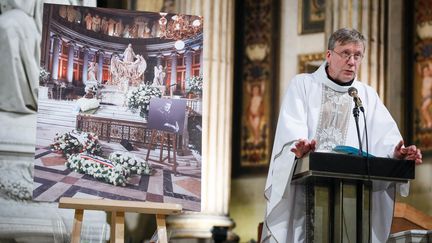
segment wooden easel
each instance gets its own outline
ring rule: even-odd
[[[175,175],[177,175],[177,162],[176,158],[177,154],[177,141],[178,135],[175,133],[168,132],[157,130],[152,130],[151,137],[150,141],[148,145],[148,149],[146,157],[146,161],[152,161],[169,166],[172,166],[172,169]],[[151,159],[149,157],[151,148],[159,144],[160,146],[160,153],[159,160]],[[163,152],[165,146],[168,153],[166,157],[163,157]],[[171,147],[173,154],[173,160],[171,163]],[[165,160],[168,160],[166,164]]]
[[[111,225],[110,243],[124,243],[124,220],[125,212],[132,212],[148,214],[154,214],[156,218],[158,237],[159,242],[164,243],[168,242],[165,218],[166,215],[178,214],[182,212],[182,206],[179,204],[161,203],[147,202],[127,201],[103,199],[82,199],[62,197],[59,202],[59,208],[75,209],[73,228],[71,238],[71,243],[79,243],[80,241],[81,228],[84,214],[84,210],[99,210],[109,212],[111,212]]]

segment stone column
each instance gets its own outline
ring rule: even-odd
[[[234,19],[234,1],[228,0],[177,0],[176,5],[181,6],[185,2],[187,6],[183,9],[177,9],[177,12],[204,16],[203,83],[204,92],[203,97],[202,166],[201,213],[187,213],[177,216],[170,216],[167,220],[168,226],[172,231],[172,238],[188,237],[193,238],[211,238],[211,228],[217,226],[234,227],[234,223],[228,216],[228,207],[230,195],[231,171],[231,135],[233,103],[232,105],[233,94],[232,89],[234,80],[233,79]]]
[[[52,78],[53,80],[57,80],[58,78],[59,60],[59,55],[61,47],[61,41],[60,37],[56,36],[53,36],[53,40],[54,42],[53,46],[52,65]]]
[[[162,65],[162,61],[163,55],[162,54],[158,54],[157,57],[157,66]]]
[[[191,49],[187,49],[185,53],[185,60],[186,68],[185,79],[188,80],[192,75],[192,57],[193,51]],[[187,81],[185,85],[186,86],[185,89],[188,90],[190,89],[189,83]]]
[[[73,79],[73,73],[74,55],[75,43],[71,41],[67,44],[69,45],[68,58],[67,75],[67,81],[70,83],[72,83]]]
[[[44,66],[43,67],[47,70],[51,70],[52,68],[52,62],[50,62],[50,58],[52,57],[53,53],[54,40],[54,36],[50,36],[50,43],[48,49],[45,54],[46,55],[45,60]],[[52,70],[51,72],[51,77],[52,75]]]
[[[97,80],[99,84],[101,84],[103,80],[102,81],[103,75],[102,75],[103,73],[103,68],[104,52],[100,50],[98,52],[98,67]]]
[[[387,23],[391,23],[386,27],[387,35],[386,51],[385,55],[387,61],[385,69],[385,98],[383,101],[395,120],[398,124],[400,128],[404,127],[403,120],[407,118],[404,109],[406,100],[405,99],[406,90],[405,85],[406,80],[405,77],[405,56],[406,52],[400,50],[405,50],[408,48],[408,44],[405,40],[405,36],[400,34],[406,31],[404,21],[404,19],[399,17],[404,15],[406,2],[403,0],[392,0],[389,4]],[[400,99],[394,99],[398,97]]]
[[[87,81],[88,75],[87,77],[88,69],[88,62],[89,48],[87,47],[83,47],[83,61],[82,78],[83,84],[85,85]]]
[[[171,80],[169,90],[170,88],[170,94],[172,97],[173,93],[173,92],[176,88],[177,87],[173,85],[177,83],[177,53],[175,52],[173,52],[171,56],[172,57],[171,64]]]

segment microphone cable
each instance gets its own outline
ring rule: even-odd
[[[367,129],[366,116],[364,110],[365,109],[361,109],[363,116],[364,124],[364,128],[366,144],[365,143],[366,149],[366,158],[367,176],[367,182],[370,183],[369,193],[368,200],[368,224],[369,224],[368,231],[368,243],[372,242],[371,241],[371,226],[372,228],[371,221],[371,214],[372,210],[371,206],[372,196],[371,194],[372,190],[372,182],[370,178],[370,166],[368,144],[368,136]]]
[[[366,149],[366,158],[367,176],[367,180],[370,181],[371,181],[370,176],[370,169],[369,160],[368,137],[367,129],[366,118],[364,110],[362,110],[363,117],[364,123],[364,128],[366,144],[365,143]]]

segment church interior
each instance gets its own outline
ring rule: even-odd
[[[314,72],[325,59],[328,37],[336,30],[343,27],[354,28],[365,34],[367,47],[357,78],[375,89],[397,124],[406,144],[414,144],[423,151],[423,163],[415,167],[415,179],[411,181],[408,197],[396,196],[389,242],[429,242],[432,238],[432,109],[425,101],[432,87],[432,31],[432,2],[427,0],[234,0],[133,0],[117,1],[75,0],[44,1],[65,5],[47,4],[30,0],[33,10],[11,10],[1,4],[0,27],[2,33],[15,33],[13,21],[8,12],[26,11],[31,23],[38,35],[26,35],[27,26],[17,31],[16,40],[0,34],[0,51],[10,59],[0,61],[0,205],[0,242],[68,242],[74,221],[73,210],[58,209],[59,198],[76,196],[93,199],[104,198],[182,204],[183,213],[165,218],[169,242],[259,242],[266,208],[264,192],[281,101],[291,80],[296,74]],[[81,136],[95,133],[100,139],[101,156],[107,157],[119,152],[152,161],[152,174],[131,174],[126,187],[97,182],[95,178],[66,169],[69,159],[50,149],[53,140],[60,138],[59,134],[74,135],[76,129],[82,131]],[[179,135],[175,132],[152,133],[147,122],[149,107],[134,107],[130,97],[144,86],[154,88],[155,96],[170,102],[185,101],[187,107],[183,116]],[[153,242],[158,221],[151,215],[126,211],[124,221],[124,242]],[[84,216],[81,234],[85,242],[113,242],[109,219],[112,213],[92,210]],[[166,23],[171,21],[189,24],[180,31]],[[14,69],[21,65],[36,65],[36,69]],[[15,0],[6,0],[10,8],[18,8]],[[159,137],[161,145],[149,146]],[[169,154],[165,163],[162,154]],[[26,43],[34,49],[24,49]]]
[[[42,55],[41,66],[51,75],[39,85],[43,88],[38,100],[38,115],[37,124],[34,180],[37,185],[33,192],[33,201],[54,201],[63,196],[87,195],[120,200],[140,200],[165,203],[174,202],[182,204],[185,210],[200,211],[201,157],[200,140],[201,132],[195,127],[200,126],[202,101],[190,86],[190,77],[200,77],[202,41],[202,30],[198,28],[182,36],[183,48],[177,49],[174,45],[178,42],[162,37],[166,34],[159,23],[161,16],[155,13],[140,13],[98,8],[80,8],[72,6],[50,4],[44,6],[44,14],[43,25],[48,27],[44,33],[41,51]],[[113,154],[127,154],[138,160],[150,160],[160,162],[160,166],[155,163],[145,176],[135,175],[123,192],[116,187],[117,179],[113,186],[103,185],[104,190],[91,190],[102,186],[97,180],[89,181],[89,172],[84,177],[75,170],[68,174],[65,169],[74,166],[72,159],[67,159],[61,154],[52,153],[53,140],[57,141],[60,152],[64,141],[76,135],[80,131],[80,136],[97,136],[101,152],[93,153],[105,159]],[[172,152],[175,156],[168,158],[170,165],[168,170],[163,167],[167,160],[158,157],[167,152],[170,156],[171,146],[159,146],[159,142],[153,138],[153,134],[160,133],[162,138],[172,141],[169,137],[176,135],[152,131],[149,115],[152,111],[140,105],[140,93],[146,91],[144,83],[151,83],[155,90],[166,100],[184,100],[187,104],[187,122],[179,123],[186,128],[180,139],[182,145]],[[129,142],[134,149],[127,149],[122,146],[123,141]],[[73,180],[68,186],[62,186],[66,180]],[[147,149],[149,143],[154,145],[156,149]]]

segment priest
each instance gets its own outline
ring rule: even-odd
[[[413,145],[405,147],[397,125],[375,91],[370,86],[357,80],[356,75],[358,71],[366,49],[364,36],[356,30],[343,28],[336,31],[330,37],[326,54],[326,60],[317,71],[311,74],[298,74],[290,83],[282,102],[274,143],[270,166],[264,194],[267,202],[262,238],[262,242],[305,242],[306,234],[306,228],[305,193],[303,187],[291,184],[296,159],[304,157],[311,151],[331,152],[336,145],[344,145],[358,147],[358,142],[355,121],[351,111],[354,105],[353,100],[348,93],[349,87],[354,87],[362,99],[365,112],[369,152],[374,156],[413,160],[419,165],[422,161],[421,151]],[[372,224],[371,237],[373,243],[386,242],[389,235],[392,220],[395,192],[395,185],[385,182],[374,182],[372,186]],[[366,143],[363,119],[360,119],[360,134],[365,149]],[[398,186],[398,191],[405,197],[408,193],[408,184]]]

